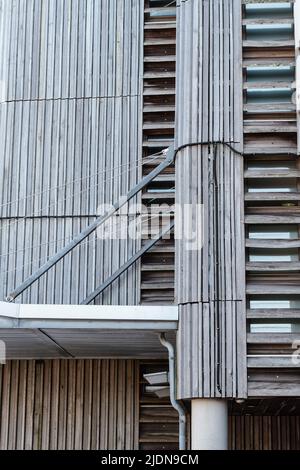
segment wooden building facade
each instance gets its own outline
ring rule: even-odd
[[[228,410],[228,447],[234,449],[300,449],[300,387],[298,351],[300,346],[300,278],[299,153],[300,1],[215,0],[0,0],[0,259],[0,338],[6,345],[7,363],[0,366],[0,449],[178,449],[178,417],[167,396],[158,398],[147,386],[144,374],[167,370],[167,351],[160,345],[158,334],[165,331],[177,354],[177,399],[183,402],[189,422],[194,400],[222,400]],[[2,306],[11,292],[165,160],[165,149],[175,146],[173,161],[114,216],[113,224],[95,230],[19,296],[12,316]],[[84,324],[78,310],[70,317],[49,314],[48,306],[76,306],[149,242],[167,220],[176,225],[94,298],[90,307],[109,310],[94,310]],[[132,313],[117,318],[111,307],[132,306]],[[187,446],[192,446],[191,431],[188,423]]]

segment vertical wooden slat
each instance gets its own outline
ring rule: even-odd
[[[8,448],[8,433],[9,411],[9,398],[10,394],[11,372],[11,365],[10,363],[5,366],[1,366],[2,381],[1,379],[2,384],[2,388],[1,401],[2,399],[1,408],[1,449],[3,450]]]
[[[17,419],[17,408],[18,410],[17,403],[18,396],[19,378],[19,364],[17,361],[12,364],[11,373],[11,386],[10,390],[9,411],[8,434],[8,449],[14,449],[16,445],[16,435],[17,427],[16,429]]]
[[[84,376],[84,360],[77,360],[76,363],[77,368],[76,373],[76,391],[75,398],[76,402],[75,415],[75,450],[82,450],[82,443],[83,435],[82,431],[83,415],[83,398]]]
[[[93,386],[92,393],[92,408],[91,412],[92,416],[91,437],[91,449],[95,450],[99,448],[100,438],[100,430],[102,425],[101,420],[101,416],[100,399],[99,399],[101,391],[101,362],[94,360],[93,363],[92,388]]]
[[[92,413],[92,383],[93,377],[92,360],[86,360],[85,363],[84,387],[83,406],[83,450],[90,450],[91,446],[91,435]]]
[[[58,409],[60,425],[58,431],[58,449],[66,449],[66,442],[68,430],[67,429],[67,417],[68,395],[69,392],[68,387],[68,369],[69,361],[62,361],[60,369],[59,386],[59,400]]]
[[[43,402],[43,375],[44,363],[41,361],[35,361],[35,377],[34,400],[33,423],[33,449],[37,450],[41,448],[42,440],[42,432]]]
[[[27,362],[23,361],[25,362],[20,362],[19,369],[19,379],[18,402],[17,425],[17,436],[16,447],[19,449],[24,449],[25,432],[26,414],[26,386],[27,366]]]
[[[139,379],[140,363],[139,361],[135,361],[132,366],[132,367],[134,371],[134,379],[135,386],[133,390],[132,400],[134,408],[134,414],[133,431],[132,429],[133,435],[133,441],[134,445],[133,446],[134,450],[138,450],[139,448],[139,433],[140,411],[140,388]],[[129,448],[129,446],[126,447]]]
[[[26,431],[25,436],[25,450],[29,450],[33,448],[33,420],[35,391],[35,361],[30,361],[28,364],[26,382],[26,386],[27,390],[26,395],[26,420],[25,427]]]
[[[59,359],[54,361],[51,361],[50,366],[52,370],[51,385],[51,412],[50,417],[51,421],[50,428],[50,449],[52,450],[57,449],[58,441],[58,430],[59,408],[58,409],[59,401],[59,394],[60,372],[60,363]]]
[[[42,417],[43,415],[42,424],[42,439],[41,448],[45,449],[49,448],[50,437],[51,415],[52,398],[51,391],[51,381],[52,377],[51,360],[45,361],[44,374],[44,380],[43,385],[44,383],[43,398],[43,406]]]
[[[73,449],[75,444],[75,411],[76,389],[76,361],[69,361],[68,374],[68,394],[67,417],[67,436],[66,449]]]

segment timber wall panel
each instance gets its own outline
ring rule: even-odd
[[[147,174],[160,160],[154,161],[148,156],[164,149],[173,143],[174,137],[175,115],[175,78],[176,53],[176,8],[175,1],[171,7],[169,0],[164,0],[157,2],[145,0],[144,43],[144,62],[143,127],[143,175]],[[174,304],[174,239],[173,234],[169,240],[164,239],[158,243],[147,253],[141,258],[141,304]],[[150,185],[145,188],[142,195],[142,200],[150,212],[153,207],[155,213],[158,206],[164,206],[166,212],[170,211],[174,203],[175,193],[175,167],[171,165]],[[160,218],[154,217],[151,221],[158,223]]]
[[[1,17],[0,28],[1,58],[0,71],[3,89],[1,94],[5,101],[51,99],[115,97],[122,95],[139,95],[140,89],[139,77],[141,42],[141,11],[143,11],[143,1],[136,0],[1,0]]]
[[[48,449],[52,450],[65,449],[111,449],[128,450],[138,448],[138,361],[110,360],[46,360],[44,361],[10,361],[0,367],[1,400],[0,405],[0,448],[4,450],[11,449]]]
[[[229,449],[234,450],[300,450],[300,416],[229,416]]]
[[[297,307],[299,299],[299,221],[299,139],[299,116],[296,95],[299,95],[299,56],[299,0],[281,3],[267,1],[255,2],[245,0],[243,7],[244,126],[245,178],[245,214],[247,245],[246,282],[248,317],[247,334],[248,374],[248,397],[298,397],[300,392],[299,365],[293,359],[298,338],[299,313]],[[261,90],[259,101],[253,99],[257,90]],[[284,89],[285,96],[279,99],[280,89]],[[288,72],[284,80],[281,75],[284,70]],[[284,28],[286,36],[280,36]]]
[[[187,226],[188,220],[185,215],[181,220],[177,216],[176,258],[176,295],[180,313],[178,341],[178,363],[179,369],[178,394],[179,398],[227,396],[246,396],[246,341],[243,209],[243,158],[224,146],[188,146],[178,153],[176,159],[176,203],[182,207],[186,205],[192,206],[192,228],[198,233],[202,230],[202,249],[190,250],[184,238],[180,238],[181,230]],[[237,151],[243,151],[242,102],[242,73],[241,0],[177,0],[177,65],[176,148],[186,144],[214,141],[231,142]],[[203,204],[202,214],[198,215],[196,204]]]
[[[2,55],[1,68],[0,132],[3,137],[0,153],[0,207],[1,223],[0,242],[2,246],[0,262],[3,289],[1,300],[33,271],[22,265],[30,263],[37,269],[36,257],[43,263],[56,247],[63,245],[97,215],[99,204],[111,204],[135,185],[141,176],[142,106],[143,43],[143,0],[27,0],[0,0],[0,50]],[[45,275],[39,288],[35,286],[18,299],[24,302],[77,302],[139,249],[140,240],[100,241],[79,249],[65,261],[59,263],[49,274]],[[124,275],[121,288],[118,282],[96,302],[134,304],[138,303],[139,263]],[[127,226],[132,221],[126,214],[119,219],[118,229],[122,231],[121,220]],[[95,279],[90,284],[90,275]]]

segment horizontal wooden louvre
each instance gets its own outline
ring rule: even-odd
[[[175,1],[171,6],[169,0],[145,0],[144,31],[144,64],[143,87],[143,161],[142,167],[143,175],[148,174],[162,159],[149,157],[159,151],[166,148],[173,142],[174,136],[175,105],[176,23],[176,12]],[[163,239],[152,248],[147,254],[142,257],[141,266],[141,304],[174,304],[174,238],[172,233],[169,239]],[[145,217],[144,232],[145,243],[149,236],[149,232],[163,223],[161,216],[153,216],[150,212],[152,208],[164,205],[163,212],[169,212],[174,202],[175,192],[175,183],[174,166],[170,166],[143,190],[142,201],[151,216]]]
[[[160,363],[155,363],[141,363],[140,368],[140,381],[139,385],[140,389],[139,418],[139,449],[144,450],[171,450],[178,449],[178,415],[176,411],[172,406],[168,398],[159,398],[153,393],[146,392],[146,381],[142,375],[149,373],[163,372],[168,370],[168,364],[164,362]]]
[[[300,298],[299,293],[300,282],[299,235],[300,212],[299,207],[300,196],[299,185],[299,144],[298,139],[299,117],[296,111],[295,92],[298,60],[295,56],[295,38],[296,2],[243,1],[243,50],[244,96],[245,190],[247,312],[248,332],[248,396],[299,396],[300,388],[298,366],[293,359],[299,335]],[[299,52],[296,46],[296,57]]]
[[[11,361],[0,367],[0,448],[4,450],[9,449],[48,449],[52,450],[63,449],[117,449],[121,450],[137,448],[138,426],[138,362],[121,360],[46,360],[44,361]]]

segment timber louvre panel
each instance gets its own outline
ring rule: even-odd
[[[139,404],[139,392],[138,388],[139,372],[138,361],[122,360],[62,360],[22,361],[10,361],[0,367],[1,400],[0,405],[0,450],[42,449],[57,450],[61,449],[130,450],[138,448]]]
[[[142,169],[143,175],[148,174],[155,166],[161,162],[161,158],[154,160],[148,156],[166,148],[172,144],[174,139],[175,113],[175,75],[176,53],[176,5],[170,5],[170,0],[145,0],[144,23],[144,65],[143,88],[143,158]],[[174,304],[174,238],[172,233],[169,239],[165,237],[143,256],[141,260],[141,304]],[[175,172],[174,165],[171,165],[146,187],[142,194],[142,202],[153,215],[159,211],[158,206],[164,206],[160,213],[169,212],[174,203],[175,193]],[[143,226],[144,244],[159,226],[169,224],[170,216],[154,215],[145,219]]]
[[[153,363],[140,361],[140,368],[139,391],[140,394],[139,413],[139,450],[174,450],[178,449],[178,428],[179,424],[177,411],[172,406],[168,398],[159,398],[153,393],[146,392],[146,381],[144,378],[144,373],[149,373],[160,372],[168,369],[168,364],[164,362],[157,362]]]
[[[203,204],[203,248],[194,251],[188,250],[184,240],[176,240],[176,299],[179,306],[178,360],[179,365],[178,398],[209,397],[229,397],[246,396],[246,343],[244,245],[243,222],[243,161],[241,156],[223,146],[185,147],[178,154],[176,160],[176,201],[179,205],[198,203]],[[177,91],[175,147],[195,142],[219,141],[230,142],[237,151],[243,151],[242,104],[242,69],[241,0],[177,1]],[[198,223],[194,204],[193,211],[193,224]],[[180,223],[182,229],[187,222],[184,218]]]
[[[299,116],[294,98],[295,91],[299,93],[297,80],[299,56],[299,49],[296,45],[299,4],[298,0],[278,3],[243,1],[244,126],[245,158],[245,204],[246,238],[247,310],[248,396],[299,396],[300,388],[298,366],[291,361],[294,351],[293,342],[298,340],[299,322],[299,287],[300,283],[299,240]]]

